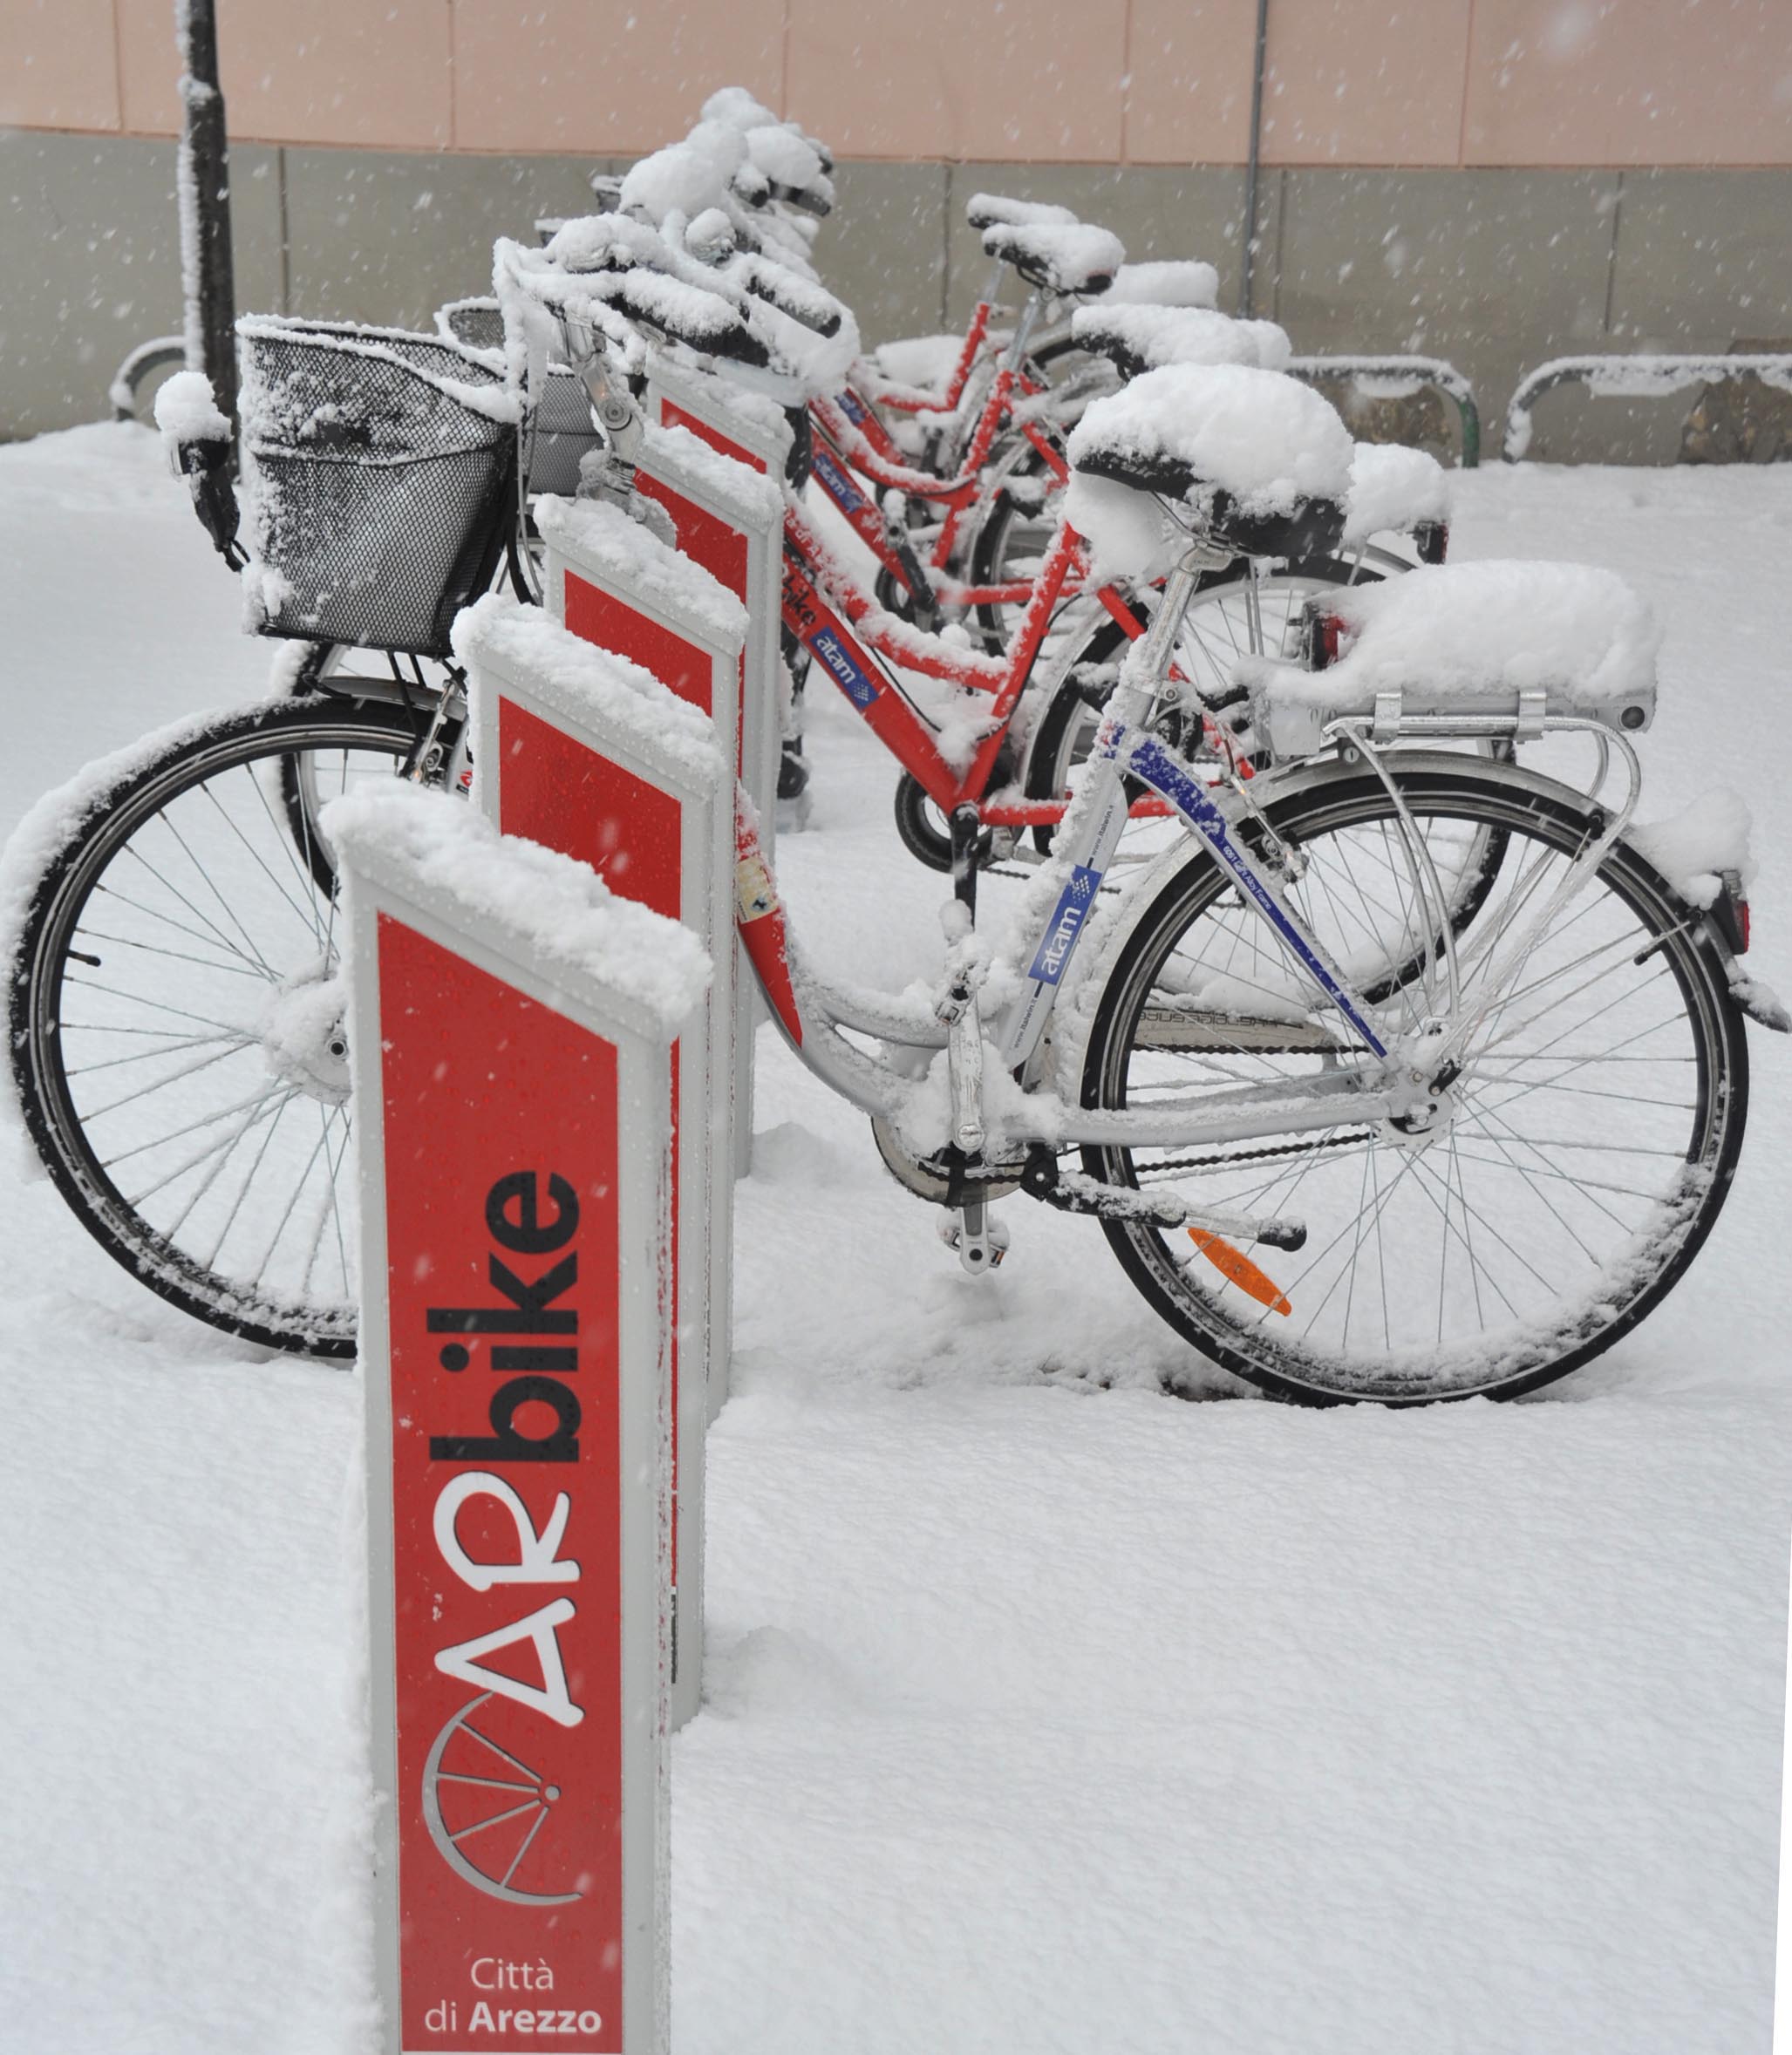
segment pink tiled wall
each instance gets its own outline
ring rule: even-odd
[[[232,133],[246,140],[609,156],[639,152],[680,130],[714,84],[740,81],[855,157],[1153,164],[1239,163],[1247,153],[1255,0],[907,0],[896,9],[842,0],[217,0]],[[1280,165],[1586,166],[1792,163],[1792,0],[1271,0],[1263,140],[1264,161]],[[164,134],[177,125],[171,0],[0,0],[0,126]]]

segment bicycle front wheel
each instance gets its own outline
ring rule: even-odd
[[[1145,1298],[1196,1347],[1277,1395],[1318,1402],[1511,1397],[1583,1365],[1634,1327],[1681,1277],[1723,1206],[1741,1146],[1748,1079],[1743,1026],[1704,920],[1623,843],[1558,907],[1553,896],[1600,827],[1571,793],[1526,775],[1434,759],[1398,772],[1400,789],[1441,874],[1492,832],[1502,839],[1503,861],[1458,948],[1463,1016],[1475,1023],[1436,1119],[1421,1133],[1388,1120],[1349,1122],[1319,1133],[1201,1147],[1085,1149],[1085,1167],[1107,1183],[1176,1186],[1216,1208],[1303,1221],[1308,1239],[1299,1253],[1258,1252],[1280,1302],[1266,1306],[1221,1270],[1189,1233],[1137,1221],[1103,1221],[1111,1246]],[[1243,1084],[1291,1084],[1368,1059],[1337,1017],[1315,1009],[1305,976],[1203,852],[1193,849],[1121,942],[1095,1009],[1081,1081],[1085,1105],[1188,1108]],[[1269,810],[1304,868],[1286,894],[1348,972],[1403,962],[1415,970],[1375,995],[1384,1042],[1413,1031],[1439,1006],[1434,915],[1414,888],[1397,817],[1379,780],[1342,770],[1305,783]]]
[[[273,1347],[344,1358],[355,1349],[356,1230],[334,866],[314,824],[322,802],[370,776],[392,776],[417,745],[416,723],[401,708],[314,697],[229,715],[179,739],[81,807],[36,882],[11,972],[10,1006],[14,1075],[31,1139],[63,1196],[106,1251],[164,1297],[217,1328]]]

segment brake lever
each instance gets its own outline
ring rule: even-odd
[[[234,488],[234,447],[229,440],[196,438],[184,441],[180,447],[180,462],[195,511],[221,556],[232,570],[240,570],[249,562],[247,553],[237,541],[240,512]]]

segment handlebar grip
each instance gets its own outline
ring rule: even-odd
[[[630,318],[654,333],[704,354],[727,358],[753,369],[769,365],[769,353],[733,309],[718,296],[701,292],[654,273],[641,269],[616,274],[606,296]],[[701,319],[689,317],[678,304],[682,293],[702,301]]]

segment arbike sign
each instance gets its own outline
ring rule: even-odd
[[[377,1890],[380,1980],[389,2055],[511,2055],[547,2046],[591,2055],[657,2055],[665,2043],[664,1759],[669,1648],[667,1064],[661,1024],[600,977],[547,969],[535,937],[503,932],[503,890],[458,903],[442,866],[416,867],[350,821],[334,838],[349,879],[351,1016],[361,1156],[374,1760],[381,1798]],[[454,809],[435,837],[473,836],[452,870],[501,884],[507,852],[460,802],[413,792],[402,804]],[[696,945],[670,922],[652,922],[685,950]]]

